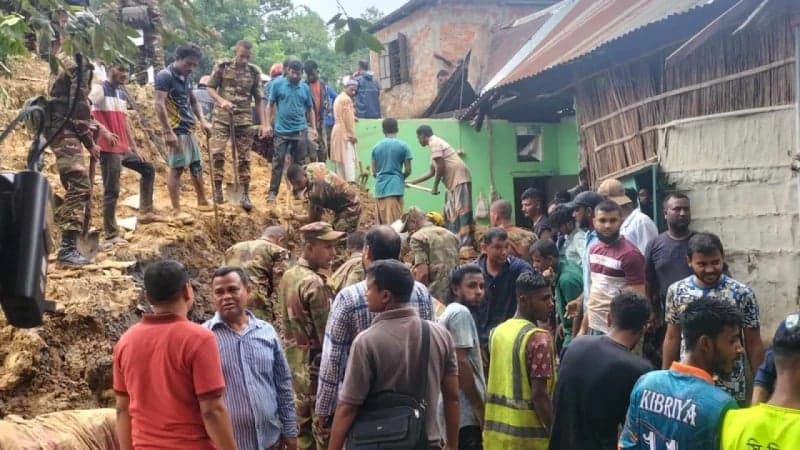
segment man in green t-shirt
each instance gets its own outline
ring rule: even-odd
[[[550,239],[540,239],[531,246],[531,257],[533,267],[540,272],[549,280],[554,288],[556,313],[558,328],[556,336],[561,339],[561,347],[564,348],[568,346],[573,337],[573,328],[572,317],[568,317],[566,305],[570,302],[581,297],[583,290],[582,272],[580,267],[574,263],[560,258],[559,252],[555,243]]]
[[[722,450],[756,449],[796,449],[800,443],[800,313],[794,313],[785,318],[778,327],[773,340],[773,348],[777,377],[773,394],[769,401],[750,408],[731,411],[725,416],[722,428]]]

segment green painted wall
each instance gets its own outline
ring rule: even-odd
[[[544,157],[542,162],[518,162],[516,155],[516,138],[515,125],[507,121],[495,120],[491,121],[491,149],[495,157],[490,164],[490,134],[486,122],[481,132],[476,132],[469,124],[450,119],[417,119],[401,120],[399,124],[400,132],[398,138],[410,145],[413,156],[411,180],[427,172],[430,161],[429,150],[420,146],[416,137],[416,128],[424,123],[430,125],[436,134],[447,141],[455,148],[465,151],[463,159],[471,171],[473,182],[473,204],[476,204],[480,193],[489,201],[490,195],[490,169],[493,165],[495,187],[502,198],[512,200],[514,196],[513,178],[543,176],[578,175],[577,131],[574,118],[568,118],[557,124],[541,124],[543,136]],[[365,167],[371,163],[371,149],[383,136],[380,120],[360,120],[356,127],[358,140],[357,149],[359,159]],[[405,196],[405,208],[415,205],[425,210],[442,211],[444,198],[442,184],[439,197],[419,190],[407,189]],[[371,193],[374,188],[374,178],[370,178],[368,185]],[[423,184],[427,187],[432,187],[432,179]]]

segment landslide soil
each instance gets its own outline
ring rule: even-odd
[[[190,318],[199,323],[212,315],[209,291],[210,273],[223,262],[224,249],[236,242],[256,238],[266,225],[282,224],[289,230],[290,250],[297,251],[296,224],[286,219],[290,211],[298,212],[304,208],[302,201],[292,199],[284,187],[275,205],[267,207],[265,199],[270,176],[269,163],[252,153],[252,197],[256,208],[248,215],[236,206],[220,205],[220,233],[217,237],[213,212],[201,213],[194,208],[196,198],[187,178],[181,195],[183,208],[195,217],[195,224],[187,226],[174,223],[158,223],[138,226],[136,230],[123,235],[130,243],[99,254],[94,265],[78,269],[59,268],[51,255],[47,281],[46,298],[57,303],[56,311],[45,315],[43,326],[27,330],[11,328],[0,313],[0,417],[12,414],[28,417],[60,410],[111,406],[113,401],[111,366],[113,346],[125,330],[138,321],[147,308],[142,291],[142,274],[148,263],[161,258],[174,258],[183,262],[190,271],[195,289],[195,305]],[[47,64],[37,60],[28,59],[11,62],[12,76],[0,77],[0,127],[5,127],[15,116],[27,98],[46,93],[49,84]],[[155,207],[166,215],[170,208],[166,185],[166,166],[144,123],[158,125],[152,106],[152,87],[128,85],[129,93],[142,108],[142,117],[132,114],[131,121],[136,141],[144,157],[156,165]],[[0,145],[0,172],[23,170],[31,135],[21,126]],[[136,210],[121,204],[123,200],[138,193],[138,174],[123,169],[118,218],[136,216]],[[93,189],[93,227],[102,227],[102,181],[98,170]],[[56,196],[64,193],[54,166],[54,156],[47,152],[44,171]],[[367,227],[375,222],[373,199],[362,192],[363,213],[361,224]],[[206,191],[210,198],[210,177],[204,152]],[[226,166],[226,180],[231,180],[231,167],[229,162]],[[53,237],[58,242],[59,237],[56,230]]]

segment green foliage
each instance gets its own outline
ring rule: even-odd
[[[380,51],[382,45],[366,30],[384,15],[374,7],[369,8],[358,18],[349,17],[343,12],[327,24],[317,13],[304,6],[295,6],[292,0],[158,0],[162,15],[162,41],[168,63],[177,45],[192,43],[200,46],[206,56],[197,70],[197,75],[209,73],[216,62],[232,58],[236,42],[245,38],[253,43],[253,62],[267,72],[273,63],[282,61],[289,56],[305,61],[311,59],[317,62],[321,74],[332,82],[353,71],[358,60],[368,58],[369,49]],[[91,2],[93,15],[79,13],[82,9],[69,6],[62,0],[0,0],[2,6],[0,18],[0,62],[8,56],[25,52],[26,33],[34,33],[45,55],[57,24],[58,11],[66,11],[70,24],[63,33],[62,50],[69,53],[79,51],[88,57],[109,60],[121,55],[130,60],[137,60],[138,50],[129,38],[137,35],[136,31],[122,23],[119,14],[120,0],[96,0]],[[58,69],[55,58],[51,58],[52,70]]]
[[[365,19],[348,17],[342,13],[338,13],[327,24],[333,26],[334,31],[340,31],[347,27],[347,30],[342,32],[336,39],[335,46],[336,52],[350,55],[365,48],[380,53],[384,47],[382,43],[370,33],[366,30],[371,26],[371,22]]]
[[[24,17],[16,13],[0,13],[0,65],[10,56],[27,54],[27,49],[25,45],[26,39],[26,35],[30,30],[25,22]]]

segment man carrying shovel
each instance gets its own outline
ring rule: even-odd
[[[417,130],[417,135],[420,145],[429,148],[431,152],[431,162],[430,169],[427,173],[416,179],[408,182],[407,187],[418,188],[418,184],[435,177],[431,193],[437,196],[440,181],[444,183],[447,190],[445,197],[444,214],[447,228],[458,236],[462,248],[475,246],[475,225],[472,208],[471,175],[469,169],[455,150],[443,139],[435,136],[430,126],[422,125]]]
[[[250,158],[249,153],[253,139],[253,121],[251,99],[255,102],[255,108],[260,117],[259,137],[266,136],[267,122],[262,104],[261,83],[261,70],[255,65],[250,63],[252,52],[252,43],[244,39],[236,43],[234,60],[220,63],[214,70],[207,86],[207,90],[220,111],[214,115],[212,137],[210,142],[213,159],[213,198],[215,203],[220,204],[225,202],[223,195],[223,185],[225,157],[225,146],[230,138],[234,157],[234,170],[240,205],[248,213],[253,206],[249,197],[250,171]]]

